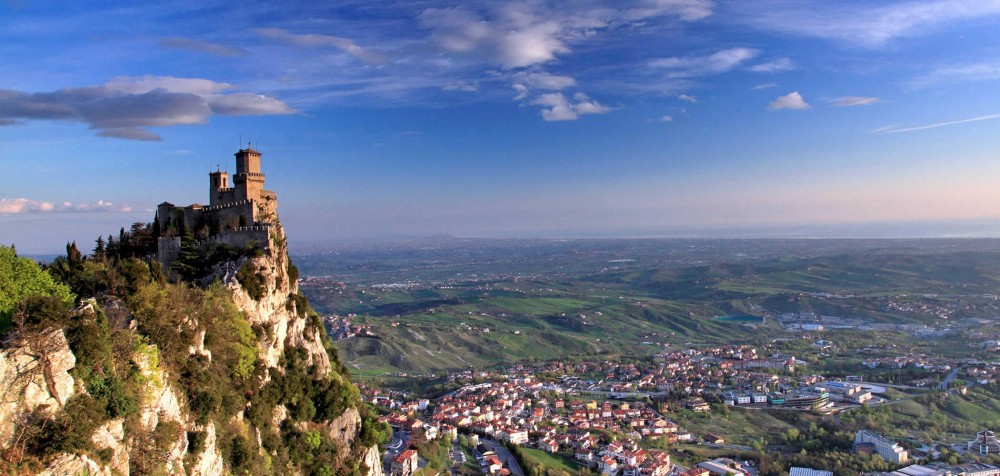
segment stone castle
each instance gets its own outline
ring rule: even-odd
[[[237,247],[245,247],[255,242],[261,248],[268,248],[270,228],[277,224],[277,198],[275,192],[264,189],[265,176],[261,171],[261,153],[249,146],[236,152],[236,173],[230,178],[229,173],[218,169],[209,173],[209,206],[194,204],[184,207],[178,207],[168,202],[160,203],[157,208],[156,225],[161,233],[158,243],[158,255],[160,262],[166,266],[179,255],[182,236],[189,233],[201,242],[219,243]]]

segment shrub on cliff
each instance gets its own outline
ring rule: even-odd
[[[56,281],[35,262],[31,259],[17,256],[15,251],[11,247],[0,246],[0,331],[7,329],[15,307],[29,297],[40,296],[51,296],[62,302],[69,303],[73,301],[73,297],[68,286]]]

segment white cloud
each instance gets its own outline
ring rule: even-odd
[[[517,100],[522,100],[528,96],[528,90],[525,85],[518,83],[511,85],[516,92],[517,90],[517,95],[512,99]]]
[[[844,107],[859,106],[868,105],[880,102],[880,99],[876,97],[861,97],[850,96],[837,99],[832,102],[833,106]]]
[[[123,205],[116,205],[111,202],[101,200],[91,203],[81,203],[63,202],[59,204],[45,201],[38,201],[25,198],[10,199],[0,198],[0,215],[9,214],[36,213],[61,212],[69,213],[80,212],[132,212],[131,206]]]
[[[876,129],[871,132],[881,134],[911,132],[949,126],[996,119],[1000,118],[1000,114],[990,114],[966,119],[936,123],[927,125],[902,128],[898,128],[895,126],[887,126]]]
[[[792,60],[788,58],[779,58],[777,59],[752,66],[749,69],[750,71],[770,73],[790,70],[796,68]]]
[[[801,94],[796,91],[780,97],[768,105],[768,110],[782,110],[786,109],[793,110],[808,110],[811,106],[805,102]]]
[[[658,120],[661,122],[671,122],[675,119],[672,116],[668,115],[664,115]]]
[[[544,120],[549,121],[558,121],[577,120],[581,115],[594,114],[601,114],[609,112],[610,108],[590,99],[589,97],[582,93],[577,93],[570,99],[561,93],[549,93],[541,95],[531,104],[543,106],[541,113]]]
[[[750,89],[755,91],[773,88],[777,86],[777,84],[773,83],[763,83],[765,84],[760,84],[753,87]]]
[[[680,94],[677,98],[682,101],[683,101],[691,103],[697,103],[697,99],[695,96],[686,94]]]
[[[431,30],[431,39],[445,50],[456,53],[483,53],[506,68],[519,68],[545,63],[556,58],[556,54],[570,52],[564,41],[566,34],[564,25],[543,15],[537,15],[529,11],[521,11],[510,5],[499,11],[499,17],[486,19],[481,14],[462,7],[426,9],[418,16],[422,26]]]
[[[29,93],[11,90],[0,90],[0,121],[35,120],[62,120],[84,122],[101,136],[139,140],[160,140],[159,136],[149,131],[144,127],[200,124],[205,123],[213,115],[260,115],[293,114],[295,110],[276,98],[244,92],[225,93],[232,85],[204,79],[147,76],[134,78],[122,77],[113,79],[104,85],[62,89],[50,92]]]
[[[925,34],[939,27],[960,21],[991,16],[1000,14],[1000,0],[960,0],[902,1],[889,4],[882,2],[790,2],[782,0],[759,0],[752,2],[738,2],[733,4],[735,11],[733,17],[740,21],[770,32],[780,32],[846,42],[867,47],[880,47],[892,40],[901,37]]]
[[[670,70],[666,76],[673,78],[681,78],[720,74],[731,70],[760,53],[756,49],[739,47],[719,51],[711,55],[694,57],[675,57],[659,58],[649,62],[650,67]]]
[[[582,3],[568,8],[566,4],[528,1],[486,3],[477,8],[463,5],[455,7],[425,9],[417,16],[421,26],[429,31],[432,42],[447,52],[465,55],[475,62],[489,62],[511,69],[541,65],[556,60],[558,56],[571,52],[571,44],[590,38],[603,30],[643,23],[653,18],[665,16],[676,16],[683,21],[696,21],[712,14],[714,3],[710,0],[636,0],[625,2],[616,2],[610,7],[594,3]]]
[[[295,34],[279,28],[260,28],[253,31],[266,38],[275,39],[299,46],[306,47],[333,47],[368,64],[375,65],[385,65],[388,61],[387,57],[382,53],[361,47],[352,40],[345,38],[330,35],[318,34]]]

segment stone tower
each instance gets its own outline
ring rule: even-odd
[[[236,200],[260,200],[265,180],[265,176],[261,171],[261,154],[249,146],[245,149],[241,149],[235,154],[236,160],[236,172],[233,178],[233,182],[235,189],[235,196]]]
[[[232,201],[231,195],[234,189],[230,187],[228,172],[223,172],[218,170],[210,173],[210,206],[220,205]]]

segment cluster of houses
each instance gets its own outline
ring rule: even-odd
[[[609,362],[550,363],[540,370],[565,374],[561,383],[564,389],[585,392],[602,391],[618,397],[629,397],[676,392],[689,395],[716,394],[728,385],[736,387],[759,388],[773,387],[779,384],[792,384],[795,380],[787,375],[776,375],[775,372],[790,374],[795,373],[796,361],[794,356],[777,354],[760,358],[755,347],[744,345],[727,345],[713,348],[656,354],[650,362],[642,364]]]
[[[547,393],[551,397],[539,396],[547,389],[544,384],[526,376],[503,382],[491,382],[467,386],[439,399],[432,404],[426,400],[397,404],[398,411],[382,418],[392,426],[410,432],[416,438],[431,440],[444,436],[457,437],[457,429],[518,445],[532,446],[551,453],[562,452],[603,473],[627,476],[664,476],[674,469],[667,452],[643,450],[638,444],[639,439],[662,437],[672,442],[693,440],[693,436],[643,403],[618,403],[576,400],[566,400],[557,392]],[[597,429],[609,430],[624,437],[619,440],[606,442],[590,431]],[[490,474],[501,474],[502,465],[490,470]]]
[[[911,354],[903,356],[873,358],[863,359],[861,364],[870,368],[900,368],[913,367],[933,371],[945,373],[951,370],[953,366],[953,362],[951,360],[938,357],[932,357],[922,354]]]

